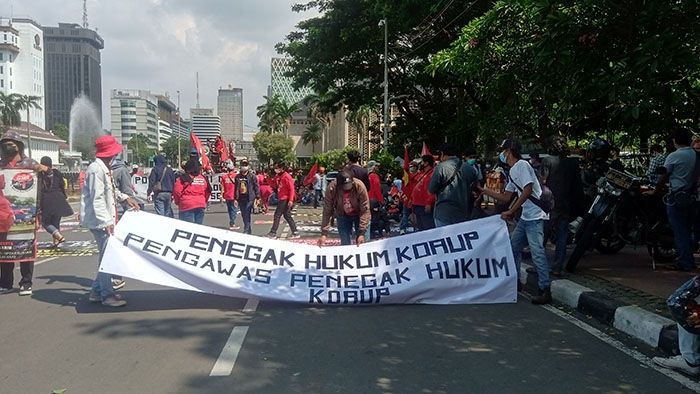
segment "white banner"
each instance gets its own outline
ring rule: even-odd
[[[320,247],[264,238],[203,226],[142,212],[128,212],[119,223],[110,239],[100,267],[101,271],[164,286],[228,296],[316,304],[334,304],[338,305],[415,303],[430,304],[511,303],[517,301],[517,275],[505,222],[496,216],[402,236],[375,241],[359,246]]]
[[[136,197],[140,198],[143,202],[147,201],[148,195],[147,193],[149,184],[148,176],[142,175],[131,175],[131,181]]]

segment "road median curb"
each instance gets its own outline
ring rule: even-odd
[[[677,328],[675,322],[658,314],[643,309],[636,305],[627,304],[609,296],[568,279],[554,279],[551,284],[552,298],[555,303],[567,306],[592,317],[598,321],[622,332],[669,355],[679,355],[678,347]],[[524,263],[520,272],[520,281],[523,285],[523,290],[531,294],[538,294],[537,275],[528,273]]]

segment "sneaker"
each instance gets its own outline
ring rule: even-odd
[[[404,235],[406,234],[406,230],[405,229],[401,229],[399,232],[399,235]]]
[[[0,294],[7,294],[12,292],[13,290],[12,288],[8,288],[0,287]]]
[[[654,363],[662,367],[678,371],[688,375],[695,376],[700,374],[700,366],[694,366],[689,365],[682,355],[678,355],[678,356],[666,358],[658,357],[654,357],[652,360]]]
[[[114,290],[118,290],[124,287],[126,282],[122,279],[112,279],[112,286]]]
[[[33,294],[31,286],[23,285],[21,287],[20,285],[19,295],[22,296],[29,296]]]
[[[288,239],[297,239],[301,237],[300,233],[298,232],[292,232],[288,237]]]
[[[277,239],[277,234],[273,233],[269,233],[265,236],[268,238],[273,239]]]
[[[234,225],[232,226],[230,226],[229,229],[231,231],[239,230],[242,227]]]
[[[101,303],[103,306],[116,307],[120,307],[124,306],[128,303],[127,302],[119,296],[115,294],[103,300]]]
[[[91,290],[89,297],[89,301],[95,303],[100,302],[102,301],[101,297],[99,293]]]

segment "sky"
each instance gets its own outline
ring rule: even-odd
[[[180,109],[185,118],[196,103],[196,72],[199,72],[200,107],[216,109],[217,92],[220,87],[226,88],[230,85],[244,90],[244,123],[246,132],[257,126],[256,107],[262,103],[270,81],[270,59],[277,55],[273,45],[283,40],[299,21],[315,16],[314,12],[294,13],[290,7],[299,0],[87,0],[89,28],[98,30],[106,45],[102,53],[102,98],[103,127],[109,128],[109,100],[112,89],[145,89],[157,94],[168,93],[174,103],[180,90]],[[29,17],[44,26],[57,26],[59,22],[82,24],[82,0],[0,0],[0,12],[1,16]]]

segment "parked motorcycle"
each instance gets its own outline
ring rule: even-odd
[[[645,179],[628,173],[611,169],[597,181],[598,192],[588,212],[581,221],[575,233],[575,246],[566,266],[566,271],[573,272],[584,253],[593,246],[602,254],[613,254],[618,252],[626,245],[646,245],[651,256],[654,270],[657,262],[671,262],[676,256],[673,233],[669,223],[661,195],[645,195],[643,191],[652,190],[654,186]]]

